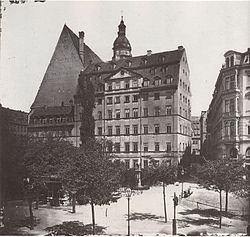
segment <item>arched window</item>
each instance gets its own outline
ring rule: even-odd
[[[238,150],[234,147],[230,149],[230,158],[237,158],[238,156]]]
[[[248,149],[247,147],[246,154],[246,159],[250,159],[250,146]]]
[[[230,136],[234,136],[235,134],[235,124],[232,120],[232,122],[230,122]]]
[[[148,87],[150,82],[149,79],[145,78],[143,80],[143,87]]]
[[[229,58],[226,58],[226,68],[230,67],[229,66]]]
[[[231,67],[234,66],[234,56],[231,56],[230,59],[230,63]]]
[[[154,81],[154,85],[157,86],[161,85],[161,79],[158,77],[156,77]]]

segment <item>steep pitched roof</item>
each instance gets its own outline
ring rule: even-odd
[[[83,70],[90,63],[94,63],[101,62],[101,60],[85,43],[84,58],[84,65],[81,59],[79,53],[79,39],[65,24],[61,33],[52,57],[48,66],[37,94],[35,99],[31,107],[31,109],[39,107],[48,106],[60,106],[62,102],[66,105],[70,105],[70,100],[72,100],[77,90],[78,80],[78,76],[81,70]]]
[[[84,60],[85,64],[101,62],[103,61],[91,50],[89,46],[85,44],[84,47],[85,52],[84,56]],[[63,30],[66,30],[69,34],[76,49],[79,54],[79,38],[65,23]],[[80,55],[79,56],[80,58]]]

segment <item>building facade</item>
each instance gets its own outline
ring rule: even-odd
[[[191,94],[189,76],[190,75],[187,58],[185,50],[182,46],[175,50],[157,53],[153,54],[150,50],[144,55],[132,57],[132,48],[126,36],[126,27],[122,18],[119,27],[118,35],[113,44],[113,57],[111,61],[105,62],[99,62],[88,66],[86,70],[82,71],[79,78],[79,81],[89,79],[92,81],[95,88],[95,96],[96,100],[94,112],[95,126],[95,137],[102,138],[112,141],[107,148],[109,152],[114,152],[117,158],[125,162],[127,168],[137,167],[139,165],[143,168],[148,166],[150,159],[153,159],[160,163],[162,160],[175,161],[179,161],[185,149],[191,142]],[[76,107],[81,110],[80,103],[76,103]]]
[[[202,111],[201,114],[199,122],[200,120],[200,149],[202,152],[203,145],[207,138],[207,111]]]
[[[74,105],[74,96],[77,92],[78,78],[80,71],[85,69],[91,63],[101,62],[101,59],[84,43],[84,32],[79,32],[79,36],[75,35],[65,24],[60,36],[54,52],[43,79],[35,99],[31,107],[31,110],[29,114],[29,122],[28,131],[29,135],[38,139],[43,139],[49,136],[58,137],[62,137],[77,146],[80,144],[80,139],[79,122],[77,118],[78,111]]]
[[[200,155],[201,144],[201,140],[200,123],[200,117],[198,116],[191,116],[191,126],[192,130],[191,131],[192,139],[191,152],[196,155]]]
[[[220,71],[215,87],[212,100],[209,107],[207,121],[208,136],[212,147],[213,155],[216,158],[242,158],[246,160],[246,164],[250,169],[250,47],[247,51],[242,53],[231,50],[225,53],[225,63]]]

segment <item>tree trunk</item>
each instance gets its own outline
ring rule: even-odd
[[[30,215],[30,229],[33,230],[34,226],[34,220],[32,206],[32,198],[28,198],[29,211]]]
[[[76,197],[74,192],[72,195],[72,213],[75,213],[76,211]]]
[[[219,228],[221,228],[222,222],[222,190],[219,191],[220,197],[220,204],[219,219]]]
[[[226,190],[226,194],[225,205],[225,213],[229,212],[228,211],[228,194],[229,194],[228,190]]]
[[[94,208],[94,204],[91,199],[91,204],[92,218],[92,222],[93,230],[92,234],[95,235],[95,217]]]
[[[39,207],[39,192],[36,193],[36,198],[35,209],[38,209]]]
[[[166,197],[165,192],[165,184],[163,181],[163,199],[164,209],[165,223],[167,223],[167,216],[166,203],[166,199],[165,195]]]

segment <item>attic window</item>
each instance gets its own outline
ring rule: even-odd
[[[121,75],[123,76],[125,72],[123,71],[125,70],[121,70]]]
[[[147,59],[145,58],[141,59],[143,60],[143,64],[146,65],[147,63]]]
[[[156,86],[160,86],[161,84],[161,79],[160,78],[156,78],[154,81],[154,85]]]
[[[115,63],[112,63],[112,69],[115,69],[117,66]]]
[[[248,55],[246,55],[244,59],[244,63],[249,63],[250,62],[249,58],[250,60],[250,56]]]
[[[132,63],[131,61],[127,61],[127,66],[130,67]]]
[[[172,75],[168,75],[167,77],[166,75],[166,78],[164,82],[165,84],[169,84],[173,83],[173,76]],[[181,79],[180,82],[181,84]]]
[[[96,70],[99,71],[101,67],[100,65],[96,65]]]
[[[149,80],[148,79],[144,79],[143,82],[143,87],[148,87],[149,85]]]
[[[160,58],[161,62],[165,62],[165,56],[161,56]]]

